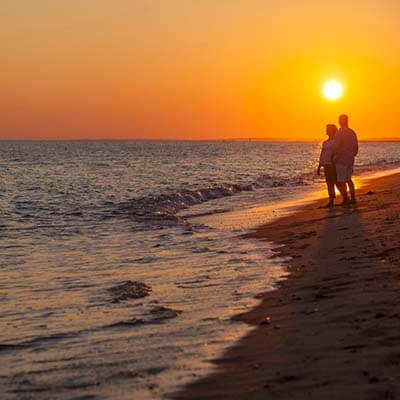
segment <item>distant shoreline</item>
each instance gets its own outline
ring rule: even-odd
[[[315,139],[299,139],[277,138],[242,138],[234,139],[236,138],[226,139],[156,139],[134,138],[125,139],[123,138],[108,138],[90,139],[86,138],[78,139],[60,139],[56,138],[54,139],[0,139],[0,143],[3,142],[200,142],[198,143],[207,142],[277,142],[300,143],[320,143],[323,138]],[[388,143],[392,142],[395,143],[400,142],[400,137],[398,138],[366,139],[361,139],[358,141],[367,143],[374,142],[383,142]]]

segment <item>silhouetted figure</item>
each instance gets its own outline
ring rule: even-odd
[[[355,157],[358,153],[358,141],[356,133],[348,127],[348,115],[340,115],[339,120],[340,128],[336,134],[334,140],[337,183],[337,186],[343,198],[343,205],[354,203],[356,203],[355,190],[354,184],[352,178]],[[347,192],[347,191],[347,184],[350,192],[350,199]]]
[[[332,208],[334,205],[335,193],[336,175],[336,171],[334,159],[335,149],[335,143],[334,139],[336,134],[338,130],[334,124],[328,124],[326,127],[326,132],[328,139],[323,142],[317,172],[318,175],[320,175],[321,166],[323,168],[328,191],[329,197],[329,202],[326,207]]]

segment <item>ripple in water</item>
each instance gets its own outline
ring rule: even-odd
[[[247,326],[231,320],[231,316],[256,304],[255,294],[271,289],[284,272],[281,259],[268,260],[272,245],[238,239],[241,230],[216,224],[208,225],[197,218],[194,225],[191,215],[212,217],[230,210],[240,210],[254,204],[273,203],[316,183],[313,169],[319,146],[313,143],[287,143],[95,142],[0,142],[0,206],[2,211],[0,252],[0,308],[2,327],[0,331],[0,398],[15,399],[34,397],[38,399],[104,398],[158,398],[210,370],[212,360],[248,330]],[[379,165],[392,167],[399,161],[400,145],[391,143],[381,144],[361,144],[360,168],[367,170]]]

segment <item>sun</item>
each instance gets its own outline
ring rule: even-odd
[[[323,87],[323,94],[326,99],[331,100],[336,100],[342,97],[343,93],[343,86],[340,82],[332,80],[330,80],[325,83]]]

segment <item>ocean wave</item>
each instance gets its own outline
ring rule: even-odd
[[[377,169],[381,168],[388,169],[398,167],[400,166],[400,160],[394,160],[380,159],[373,162],[356,162],[355,167],[356,168],[361,171],[365,168],[372,169]]]
[[[275,177],[264,173],[252,182],[243,184],[234,183],[230,183],[193,190],[184,189],[170,193],[144,197],[130,200],[116,205],[106,217],[128,216],[132,217],[137,221],[161,220],[166,223],[170,222],[175,223],[184,220],[176,215],[180,211],[207,201],[218,199],[235,195],[244,192],[254,191],[258,189],[305,185],[312,183],[311,174],[295,176],[290,178]]]
[[[324,181],[320,176],[319,178],[311,168],[310,172],[294,175],[290,177],[275,176],[268,174],[263,174],[257,177],[254,181],[247,183],[229,183],[202,188],[195,190],[182,189],[177,191],[173,191],[158,195],[147,196],[130,200],[113,206],[107,217],[115,217],[128,216],[143,222],[156,221],[166,224],[175,224],[186,220],[176,215],[180,211],[205,202],[235,195],[243,192],[247,192],[270,188],[291,187],[306,186]],[[394,168],[400,165],[399,161],[381,159],[371,163],[359,163],[355,166],[357,173],[364,173],[376,169],[383,169]]]

